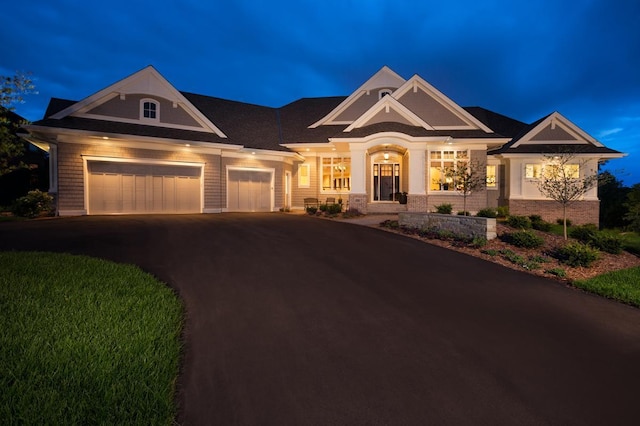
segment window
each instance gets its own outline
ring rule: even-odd
[[[530,179],[541,179],[543,176],[548,179],[578,179],[580,174],[580,168],[579,164],[565,164],[561,165],[553,164],[548,164],[544,166],[540,164],[525,164],[525,178]]]
[[[159,103],[151,99],[141,99],[141,113],[140,117],[144,120],[152,120],[157,121],[159,118]]]
[[[542,168],[541,164],[526,164],[525,167],[525,178],[530,179],[537,179],[541,177],[542,173]]]
[[[350,175],[351,171],[350,162],[350,158],[336,157],[326,158],[322,158],[322,174],[321,179],[323,191],[342,190],[350,191]]]
[[[298,167],[298,187],[301,188],[308,188],[310,185],[310,165],[308,164],[300,164]]]
[[[494,165],[487,165],[486,168],[486,184],[487,188],[495,188],[496,186],[497,179],[496,170],[496,166]]]
[[[381,89],[379,92],[379,99],[382,99],[384,96],[391,95],[392,91],[393,90],[387,89]]]
[[[451,191],[455,190],[455,182],[452,173],[461,162],[465,163],[468,162],[468,154],[467,150],[455,151],[457,150],[444,150],[440,151],[430,151],[430,189],[433,191]]]

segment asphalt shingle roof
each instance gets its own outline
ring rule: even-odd
[[[417,137],[422,136],[450,136],[456,138],[510,138],[511,140],[500,148],[489,151],[490,154],[511,153],[549,153],[567,149],[566,145],[534,144],[524,144],[515,148],[510,147],[547,117],[545,116],[531,125],[477,106],[463,108],[494,132],[488,133],[481,130],[427,130],[421,127],[391,122],[378,123],[344,132],[348,125],[324,125],[313,128],[308,128],[337,107],[347,97],[303,98],[279,108],[268,107],[185,92],[181,93],[228,137],[224,139],[212,133],[68,116],[59,120],[48,117],[72,105],[76,102],[52,97],[43,120],[36,121],[34,125],[72,129],[103,133],[125,134],[181,140],[241,145],[249,148],[279,151],[289,151],[282,144],[303,143],[327,143],[330,138],[359,138],[382,132],[394,131]],[[588,145],[579,145],[584,153],[619,153],[613,149]]]

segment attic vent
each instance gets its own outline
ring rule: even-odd
[[[382,99],[384,96],[391,95],[392,91],[393,90],[387,89],[381,89],[379,92],[379,99]]]

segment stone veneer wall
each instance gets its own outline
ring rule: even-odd
[[[554,223],[563,216],[561,203],[549,200],[508,200],[509,215],[527,216],[536,214],[541,216],[544,221]],[[580,225],[590,223],[599,226],[599,209],[600,201],[597,200],[593,201],[577,201],[567,207],[567,217],[574,225]]]
[[[435,228],[449,231],[457,235],[471,237],[484,237],[488,240],[496,238],[497,234],[496,219],[492,218],[487,218],[441,214],[433,213],[401,212],[399,215],[399,224],[403,226],[422,229],[423,228]]]
[[[367,201],[368,197],[366,193],[364,194],[357,194],[351,193],[353,194],[349,194],[349,209],[357,209],[360,213],[365,214],[367,213]]]

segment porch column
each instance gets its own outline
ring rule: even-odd
[[[366,176],[366,149],[351,146],[351,190],[349,196],[349,209],[356,209],[362,213],[367,213]]]
[[[425,185],[426,177],[426,170],[425,166],[426,162],[425,158],[426,152],[426,146],[408,148],[409,160],[408,164],[409,168],[409,180],[407,202],[407,210],[425,212],[427,211],[427,198]]]

